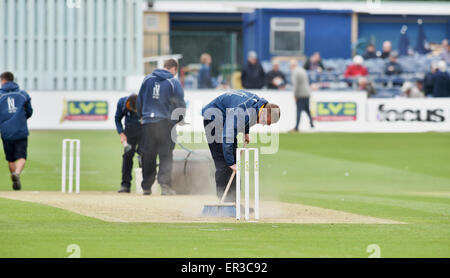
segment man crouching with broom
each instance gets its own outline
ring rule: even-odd
[[[255,94],[242,90],[235,90],[221,95],[205,106],[202,111],[206,136],[211,154],[214,161],[216,170],[215,175],[217,194],[220,199],[223,195],[232,175],[236,172],[236,160],[237,138],[238,133],[244,133],[244,143],[249,145],[250,141],[249,131],[250,127],[258,123],[264,125],[270,125],[278,122],[280,117],[280,110],[278,105],[269,103]],[[234,179],[232,183],[224,202],[234,202],[236,198],[236,184]]]

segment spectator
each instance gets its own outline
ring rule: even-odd
[[[358,80],[358,88],[363,91],[365,91],[367,92],[367,96],[370,97],[376,94],[376,91],[372,83],[365,77],[360,77]]]
[[[214,81],[212,77],[211,67],[212,59],[209,53],[203,53],[200,58],[201,67],[198,73],[198,88],[201,89],[215,88],[217,86],[214,86]]]
[[[377,54],[376,53],[375,45],[371,43],[367,46],[366,52],[364,53],[363,58],[366,60],[371,59],[378,58]]]
[[[426,73],[423,81],[423,85],[425,96],[429,97],[432,96],[433,92],[433,78],[434,74],[437,70],[437,65],[434,61],[431,65],[430,71]]]
[[[279,63],[274,61],[272,70],[266,74],[266,85],[268,89],[283,89],[286,85],[286,79],[284,75],[279,69]]]
[[[311,89],[309,83],[308,75],[305,69],[298,67],[298,64],[296,60],[292,60],[290,63],[290,66],[292,74],[292,81],[294,92],[294,96],[296,101],[297,111],[296,121],[296,125],[292,131],[293,132],[298,132],[299,129],[300,119],[302,111],[305,111],[309,118],[311,128],[315,128],[314,127],[313,119],[310,112],[310,105],[309,101],[310,95],[310,91]]]
[[[345,70],[344,76],[347,78],[362,76],[366,76],[368,73],[367,68],[366,68],[362,65],[364,61],[363,57],[356,55],[353,59],[353,63],[347,67],[346,72]]]
[[[304,66],[304,69],[310,71],[314,71],[321,72],[324,70],[324,66],[321,60],[321,57],[319,52],[315,52],[306,62]]]
[[[259,89],[263,88],[265,81],[265,73],[262,67],[257,58],[257,53],[251,50],[248,54],[248,63],[244,66],[242,70],[241,77],[242,84],[245,89]]]
[[[401,87],[402,95],[403,97],[410,98],[423,98],[424,96],[424,94],[419,90],[417,86],[415,86],[412,82],[408,81],[406,81],[405,83],[404,81],[402,88]]]
[[[450,46],[447,39],[444,39],[442,42],[442,49],[443,47],[441,54],[440,53],[440,58],[448,64],[450,64]]]
[[[386,64],[385,69],[385,74],[389,76],[394,75],[398,75],[402,73],[402,68],[400,64],[397,61],[398,54],[395,52],[391,52],[390,56],[389,57],[389,62]]]
[[[433,81],[433,92],[432,96],[435,97],[450,97],[450,76],[446,68],[446,63],[443,61],[439,61],[437,65],[437,70],[434,74],[432,79]]]
[[[380,56],[382,59],[386,59],[386,58],[390,57],[390,53],[392,52],[392,43],[389,41],[384,41],[382,47],[382,52]]]

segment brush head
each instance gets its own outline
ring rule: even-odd
[[[205,217],[235,217],[236,215],[236,208],[234,204],[232,205],[205,205],[202,212],[202,216]]]

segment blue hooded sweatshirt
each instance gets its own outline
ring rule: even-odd
[[[235,164],[233,145],[238,133],[243,132],[248,135],[250,127],[257,123],[260,110],[268,101],[250,92],[242,90],[234,90],[221,95],[205,106],[202,110],[203,117],[208,120],[214,120],[218,117],[222,117],[223,124],[222,145],[223,152],[227,165],[231,166]]]
[[[139,118],[136,112],[131,111],[127,109],[126,104],[129,97],[130,96],[127,96],[119,99],[115,116],[115,120],[116,128],[117,132],[120,134],[124,132],[124,128],[122,124],[122,120],[125,116],[125,128],[127,129],[132,128],[130,129],[140,128],[141,124],[140,123]]]
[[[27,123],[27,119],[31,117],[33,112],[30,96],[24,91],[20,90],[19,86],[13,82],[7,82],[0,88],[0,130],[2,139],[12,141],[26,138],[29,134]]]
[[[175,123],[180,121],[184,116],[184,111],[186,107],[184,99],[184,92],[180,83],[169,71],[162,69],[156,69],[152,74],[146,76],[141,87],[136,103],[137,112],[142,124],[154,123],[163,120],[174,120]],[[173,110],[178,108],[183,108],[183,112],[181,116],[175,120],[171,118]]]

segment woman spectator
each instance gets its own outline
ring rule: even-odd
[[[349,78],[361,76],[367,76],[368,72],[367,68],[362,65],[364,61],[364,60],[361,56],[357,55],[353,58],[353,63],[347,67],[347,68],[344,74],[345,78]]]

